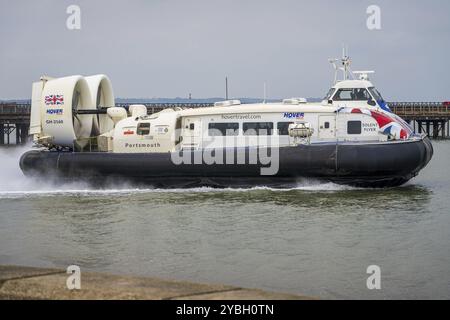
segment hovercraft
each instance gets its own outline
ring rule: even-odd
[[[389,187],[403,184],[418,174],[432,158],[433,148],[427,136],[416,134],[406,122],[393,113],[368,78],[369,71],[354,72],[360,79],[350,79],[348,56],[341,60],[344,78],[336,81],[322,102],[311,103],[302,98],[293,98],[274,103],[243,104],[238,100],[217,101],[214,106],[201,108],[171,108],[149,115],[145,105],[132,105],[127,108],[115,107],[112,85],[104,74],[89,77],[75,76],[54,79],[43,77],[33,85],[30,130],[37,148],[22,155],[20,166],[25,175],[50,177],[68,180],[87,179],[97,183],[103,181],[138,181],[158,187],[190,187],[194,186],[243,187],[259,185],[272,186],[290,186],[305,178],[310,178],[363,187]]]

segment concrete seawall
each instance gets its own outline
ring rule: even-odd
[[[183,281],[164,280],[156,278],[123,276],[99,273],[81,272],[81,290],[68,290],[66,283],[68,276],[65,270],[15,266],[0,266],[0,299],[127,299],[150,300],[299,300],[312,299],[309,297],[297,295],[271,292],[255,289],[251,289],[215,284],[202,284]]]

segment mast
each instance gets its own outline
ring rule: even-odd
[[[334,85],[338,82],[343,80],[347,80],[351,78],[354,79],[351,69],[350,70],[351,61],[350,57],[348,55],[348,49],[346,50],[345,46],[343,46],[342,51],[342,55],[341,59],[329,59],[329,61],[333,66],[335,70],[334,81]],[[342,71],[342,80],[338,80],[338,71]]]
[[[225,77],[225,100],[228,100],[228,79],[229,78]]]

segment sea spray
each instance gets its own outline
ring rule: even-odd
[[[0,154],[1,163],[0,170],[0,193],[4,194],[10,192],[14,193],[45,192],[52,192],[61,190],[88,188],[87,184],[78,182],[76,183],[62,183],[58,181],[46,178],[30,177],[26,177],[22,172],[19,165],[20,157],[26,152],[32,149],[31,144],[26,144],[28,145],[9,147],[0,147]]]
[[[83,181],[69,182],[55,179],[32,177],[28,177],[23,174],[19,166],[19,161],[22,154],[32,149],[31,143],[26,145],[10,147],[0,147],[0,154],[1,164],[0,171],[0,198],[39,197],[48,195],[67,194],[89,196],[95,196],[101,194],[109,195],[156,192],[171,193],[185,192],[202,193],[206,192],[211,193],[238,192],[267,191],[279,192],[296,190],[300,191],[327,192],[332,192],[356,189],[348,186],[343,186],[328,182],[319,181],[314,179],[302,179],[298,181],[296,185],[283,188],[274,188],[262,186],[250,188],[226,188],[222,189],[218,188],[202,187],[195,188],[157,189],[150,186],[135,185],[124,181],[118,182],[110,182],[100,188]]]
[[[30,184],[30,180],[25,177],[21,171],[19,165],[19,160],[21,155],[32,148],[29,144],[21,146],[8,146],[0,147],[0,157],[1,161],[0,172],[0,191],[9,191],[29,189],[33,187]]]

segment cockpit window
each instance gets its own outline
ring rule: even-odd
[[[334,96],[333,100],[338,101],[367,101],[372,98],[371,97],[366,89],[362,88],[353,88],[348,89],[339,89],[335,95]]]
[[[333,88],[331,88],[323,99],[324,100],[329,100],[334,92],[336,90]]]
[[[384,100],[381,95],[378,91],[378,90],[373,87],[370,87],[369,90],[373,97],[376,101],[384,101]]]

